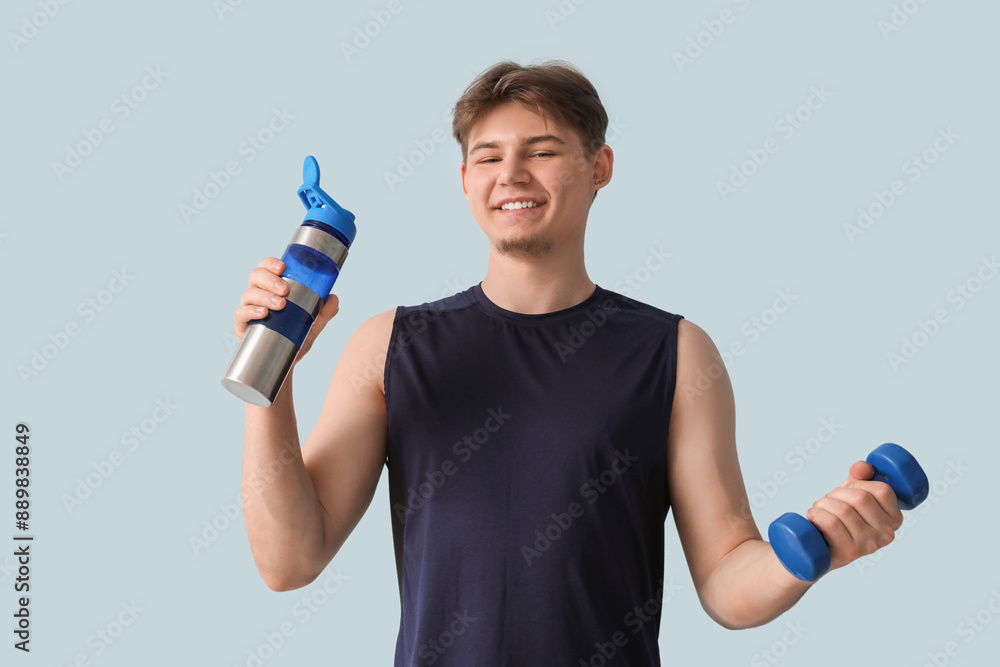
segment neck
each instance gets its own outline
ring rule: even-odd
[[[503,309],[524,314],[541,314],[557,311],[577,305],[593,294],[595,286],[587,274],[584,262],[583,243],[578,247],[562,252],[556,249],[537,257],[529,257],[501,254],[491,244],[487,274],[481,285],[483,292],[490,301]]]

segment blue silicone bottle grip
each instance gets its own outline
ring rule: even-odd
[[[257,320],[252,324],[259,324],[288,338],[296,347],[300,348],[313,322],[312,318],[309,313],[296,304],[286,299],[285,307],[280,310],[272,310],[262,319]]]

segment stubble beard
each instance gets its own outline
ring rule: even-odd
[[[495,247],[500,254],[516,257],[536,258],[552,251],[552,244],[548,240],[535,235],[529,235],[527,236],[501,238],[495,243]]]

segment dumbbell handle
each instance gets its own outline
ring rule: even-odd
[[[770,524],[768,538],[780,562],[791,574],[804,581],[815,581],[829,570],[831,559],[828,545],[819,530],[810,522],[800,515],[793,513],[786,513]],[[914,457],[902,447],[893,443],[885,443],[874,450],[865,460],[874,468],[873,480],[887,483],[896,495],[900,508],[910,510],[920,504],[928,495],[929,483],[926,475]]]

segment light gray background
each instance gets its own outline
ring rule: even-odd
[[[48,19],[38,1],[16,0],[4,4],[1,267],[5,296],[0,440],[0,541],[13,545],[14,424],[24,420],[32,427],[32,654],[12,650],[13,557],[0,556],[3,664],[66,665],[81,656],[95,665],[247,665],[268,634],[288,621],[295,630],[265,665],[390,665],[399,615],[385,478],[368,513],[327,571],[347,578],[329,598],[319,593],[327,574],[307,589],[279,594],[267,590],[253,566],[241,517],[229,518],[240,489],[242,405],[218,385],[233,348],[232,312],[259,257],[281,253],[304,212],[296,196],[304,155],[319,158],[325,188],[358,216],[358,240],[337,287],[342,309],[295,378],[300,428],[305,436],[318,414],[333,367],[356,325],[375,312],[441,297],[482,279],[487,248],[460,192],[458,147],[448,138],[393,191],[384,178],[424,140],[451,129],[447,111],[475,75],[498,60],[569,59],[592,78],[615,124],[615,175],[592,209],[587,249],[591,277],[604,287],[622,289],[625,277],[644,281],[634,297],[685,316],[707,329],[721,349],[742,341],[746,352],[730,365],[738,406],[738,439],[747,489],[760,495],[754,511],[760,530],[783,511],[801,511],[843,479],[849,465],[882,441],[898,441],[918,455],[935,487],[931,498],[880,557],[833,572],[781,619],[756,629],[731,633],[714,624],[701,610],[670,519],[665,574],[678,590],[664,608],[660,639],[664,664],[765,665],[765,648],[789,665],[922,665],[955,642],[948,664],[985,665],[998,653],[1000,594],[995,530],[998,280],[989,282],[960,310],[948,294],[1000,251],[995,204],[998,138],[996,2],[903,2],[913,14],[899,30],[884,36],[878,22],[892,20],[894,2],[795,3],[790,0],[697,3],[569,2],[543,2],[471,3],[402,0],[402,10],[350,61],[341,51],[387,2],[326,3],[247,0],[221,15],[210,0],[155,4],[102,0],[69,3]],[[772,136],[781,146],[738,192],[723,202],[715,184]],[[876,224],[851,243],[842,228],[896,178],[907,188]],[[909,363],[894,370],[887,358],[941,308],[950,318]],[[242,171],[189,223],[178,212],[231,159]],[[62,181],[53,166],[106,117],[115,129]],[[960,137],[916,183],[902,169],[947,127]],[[790,139],[774,123],[806,102],[814,85],[833,94]],[[295,116],[252,162],[238,147],[268,124],[276,107]],[[71,512],[64,500],[116,450],[124,462]],[[674,59],[726,8],[735,20],[682,69]],[[825,417],[844,425],[801,470],[786,457],[816,434]],[[770,307],[779,289],[798,298],[755,342],[743,327]],[[167,74],[123,120],[114,101],[142,83],[147,67]],[[143,611],[110,646],[94,639],[133,602]],[[121,440],[124,431],[145,426],[150,435],[132,452]],[[644,273],[651,246],[672,255],[659,271]],[[46,349],[52,357],[35,377],[18,372]],[[158,399],[178,406],[163,423],[152,421]],[[133,278],[119,294],[103,291],[121,270]],[[74,323],[80,329],[56,355],[53,339]],[[324,602],[305,623],[300,600],[309,595]],[[93,318],[78,304],[111,298]],[[981,626],[959,626],[979,612]]]

